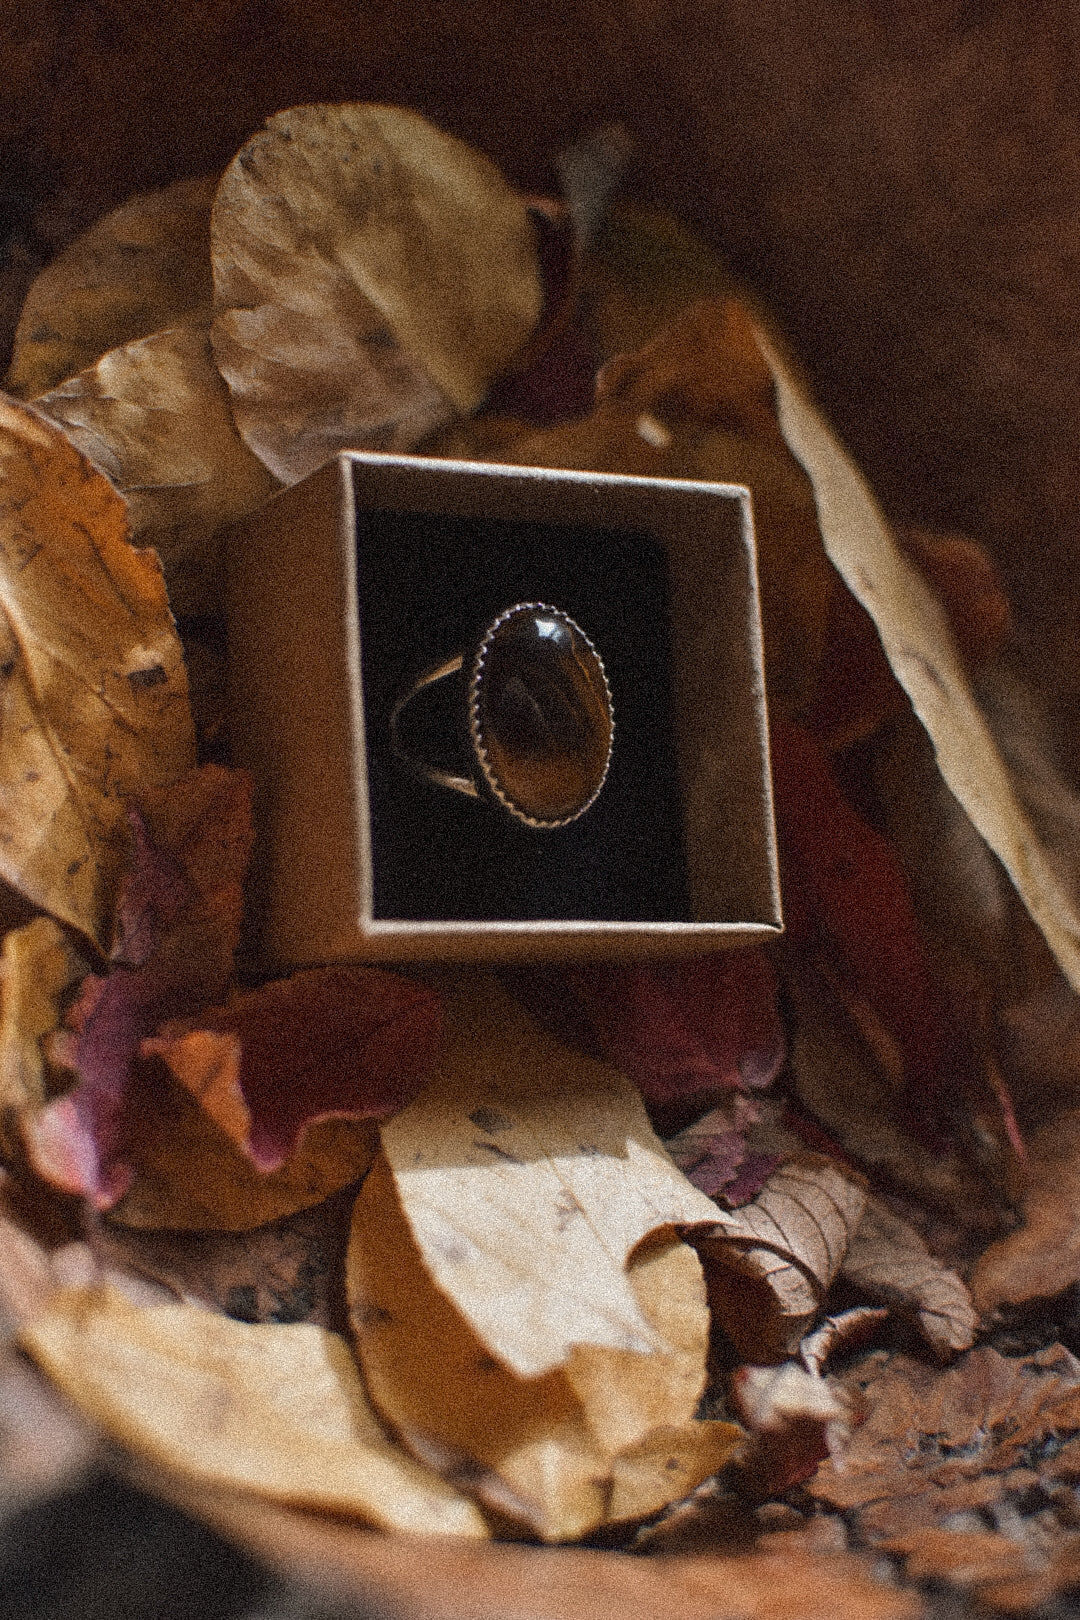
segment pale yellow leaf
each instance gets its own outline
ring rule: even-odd
[[[1023,810],[1016,785],[974,697],[944,609],[918,568],[901,553],[868,485],[774,349],[763,336],[758,339],[775,378],[778,416],[784,436],[814,484],[819,520],[827,552],[853,594],[873,618],[890,663],[933,742],[942,776],[988,845],[1000,859],[1072,986],[1080,990],[1080,921],[1067,888],[1055,872],[1052,858]]]
[[[36,278],[27,294],[17,328],[6,386],[15,395],[31,399],[86,368],[105,352],[198,313],[209,314],[212,292],[209,250],[210,213],[218,176],[179,181],[161,190],[137,195],[100,219],[67,246]]]
[[[45,1069],[41,1040],[59,1026],[64,995],[86,974],[89,965],[79,956],[62,930],[49,918],[38,918],[4,936],[0,969],[0,1132],[10,1147],[8,1121],[27,1108],[42,1104],[45,1099]]]
[[[692,1416],[704,1378],[708,1324],[699,1266],[687,1247],[669,1234],[642,1249],[640,1268],[631,1259],[627,1284],[633,1291],[640,1275],[639,1307],[659,1343],[673,1346],[642,1355],[588,1346],[581,1358],[534,1377],[523,1376],[496,1359],[429,1275],[407,1224],[385,1160],[377,1161],[356,1203],[346,1269],[350,1315],[371,1399],[414,1453],[502,1517],[524,1525],[547,1541],[574,1539],[607,1520],[654,1512],[718,1469],[734,1449],[739,1432],[729,1423],[695,1423]]]
[[[154,545],[162,559],[172,605],[177,612],[206,614],[222,606],[222,562],[213,538],[218,529],[257,507],[280,486],[243,442],[233,421],[227,389],[213,362],[206,323],[173,326],[104,353],[96,363],[34,402],[124,494],[136,543]]]
[[[920,1234],[879,1200],[871,1197],[850,1243],[842,1268],[843,1277],[872,1298],[913,1317],[934,1351],[947,1356],[972,1346],[978,1319],[968,1288],[958,1274],[931,1253]]]
[[[365,104],[299,106],[276,114],[242,149],[224,174],[215,199],[211,232],[215,297],[214,352],[233,397],[237,424],[247,443],[281,481],[292,483],[343,447],[407,450],[435,428],[479,405],[491,382],[522,347],[540,315],[540,270],[526,205],[487,159],[408,109]]]
[[[620,1073],[568,1048],[539,1028],[493,978],[481,973],[463,980],[447,995],[444,1049],[439,1066],[415,1101],[382,1126],[382,1140],[410,1226],[431,1274],[491,1352],[522,1376],[537,1376],[564,1363],[573,1345],[590,1344],[638,1353],[661,1348],[628,1282],[626,1258],[642,1238],[661,1227],[716,1223],[717,1207],[675,1168],[649,1125],[639,1093]]]
[[[153,554],[130,546],[123,501],[57,428],[26,407],[3,399],[0,415],[0,876],[39,907],[107,946],[114,891],[126,847],[125,798],[139,791],[170,783],[193,763],[194,742],[182,653],[170,613],[159,563]]]
[[[474,1506],[389,1441],[371,1410],[349,1349],[339,1336],[313,1324],[251,1325],[184,1304],[140,1310],[111,1288],[68,1288],[55,1295],[48,1309],[22,1329],[22,1344],[81,1410],[117,1440],[165,1468],[217,1485],[228,1485],[276,1500],[356,1516],[386,1528],[483,1537],[487,1526]]]

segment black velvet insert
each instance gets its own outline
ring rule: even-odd
[[[358,515],[358,584],[369,764],[376,919],[690,921],[674,741],[666,567],[661,545],[645,534],[572,525],[363,510]],[[523,826],[497,804],[437,787],[412,772],[391,750],[389,720],[394,703],[425,670],[458,652],[472,653],[487,626],[506,608],[526,600],[555,606],[575,620],[595,644],[604,662],[613,698],[615,741],[609,777],[595,805],[567,827],[542,830]],[[470,760],[464,729],[464,677],[450,677],[416,697],[401,716],[398,735],[433,765],[465,772]]]

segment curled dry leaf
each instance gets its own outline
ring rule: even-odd
[[[38,275],[27,293],[15,337],[7,385],[12,393],[29,399],[53,389],[61,381],[84,370],[107,351],[196,315],[209,315],[212,293],[210,266],[210,216],[217,175],[179,182],[158,191],[138,195],[103,217],[71,243]]]
[[[873,1352],[840,1381],[867,1414],[864,1423],[854,1430],[841,1461],[826,1461],[806,1487],[814,1497],[852,1514],[853,1529],[873,1541],[944,1523],[952,1514],[980,1510],[1039,1485],[1049,1492],[1057,1479],[1075,1479],[1080,1446],[1080,1364],[1059,1344],[1026,1358],[1006,1358],[986,1346],[969,1351],[945,1371],[904,1356]]]
[[[934,1351],[945,1358],[973,1344],[978,1318],[969,1290],[959,1275],[931,1253],[919,1233],[878,1199],[869,1198],[860,1223],[850,1241],[842,1269],[843,1276],[860,1291],[900,1313],[911,1316]]]
[[[353,1359],[342,1338],[312,1324],[249,1325],[185,1304],[140,1310],[109,1287],[61,1290],[48,1309],[22,1330],[22,1344],[78,1407],[117,1440],[166,1469],[215,1485],[226,1485],[267,1498],[355,1516],[387,1529],[484,1537],[487,1529],[477,1508],[389,1441],[370,1409]]]
[[[361,104],[301,106],[277,114],[242,149],[226,171],[215,198],[211,231],[215,313],[212,335],[216,360],[231,392],[237,424],[247,444],[282,482],[293,483],[343,447],[409,450],[435,428],[476,408],[496,375],[521,349],[541,313],[540,269],[526,206],[487,159],[407,109]]]
[[[576,1538],[605,1522],[645,1516],[685,1493],[724,1463],[738,1440],[733,1424],[692,1421],[703,1382],[708,1325],[700,1268],[691,1249],[668,1233],[639,1251],[626,1268],[627,1285],[656,1342],[651,1354],[570,1344],[562,1365],[530,1378],[494,1356],[428,1272],[405,1218],[388,1166],[380,1160],[366,1180],[355,1209],[347,1263],[349,1306],[367,1386],[377,1407],[415,1453],[500,1516],[552,1541]],[[587,1294],[594,1280],[583,1271],[579,1287]]]
[[[194,741],[182,656],[157,559],[130,546],[123,501],[56,428],[22,405],[0,401],[0,678],[3,682],[0,712],[0,876],[39,907],[106,946],[115,890],[127,844],[124,800],[172,781],[192,763]]]
[[[857,1306],[828,1317],[802,1340],[799,1350],[800,1357],[808,1372],[823,1377],[828,1361],[835,1355],[846,1353],[864,1346],[889,1314],[885,1307]]]
[[[784,1164],[770,1176],[756,1198],[735,1210],[720,1210],[712,1232],[694,1235],[694,1243],[705,1264],[713,1313],[747,1362],[781,1361],[796,1349],[844,1259],[865,1207],[866,1193],[861,1177],[832,1159],[808,1154]]]
[[[74,444],[110,479],[125,498],[136,542],[153,545],[161,557],[174,611],[196,615],[219,609],[223,598],[222,563],[214,538],[217,530],[262,504],[280,485],[242,441],[232,416],[227,389],[213,362],[206,322],[172,326],[104,353],[94,364],[34,401],[38,409],[62,427]]]
[[[1023,804],[1023,789],[1009,768],[976,701],[945,610],[924,576],[902,551],[888,527],[865,480],[834,437],[774,348],[761,336],[761,347],[775,379],[778,416],[784,437],[812,480],[825,549],[853,594],[873,617],[889,660],[932,740],[942,775],[984,839],[1000,859],[1074,989],[1080,989],[1080,919],[1068,884],[1059,876],[1053,854]]]
[[[661,1227],[716,1223],[716,1206],[678,1173],[650,1127],[638,1093],[621,1074],[561,1044],[536,1026],[492,978],[480,974],[462,980],[445,1004],[446,1034],[441,1062],[417,1098],[382,1127],[382,1141],[407,1218],[431,1277],[455,1304],[485,1347],[522,1377],[536,1377],[562,1365],[574,1345],[591,1344],[615,1350],[649,1352],[660,1347],[627,1280],[625,1260],[640,1240]]]

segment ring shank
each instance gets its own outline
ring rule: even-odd
[[[389,716],[389,731],[392,749],[396,757],[416,773],[437,785],[476,798],[481,796],[476,782],[470,777],[442,770],[421,759],[405,748],[401,742],[398,727],[399,718],[405,708],[421,691],[449,677],[460,673],[464,663],[463,654],[458,654],[443,661],[421,674],[408,690],[395,703]]]

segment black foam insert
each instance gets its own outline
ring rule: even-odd
[[[662,547],[646,534],[578,525],[363,509],[358,514],[358,583],[372,831],[375,918],[390,920],[523,920],[690,921],[674,734],[667,573]],[[556,606],[578,623],[601,652],[612,694],[616,737],[609,776],[597,802],[575,822],[558,829],[529,829],[489,799],[478,801],[425,781],[395,755],[389,739],[392,707],[424,671],[459,652],[472,653],[487,626],[507,607],[525,600]],[[450,677],[411,702],[405,716],[427,736],[425,758],[444,767],[468,764],[463,678]]]

